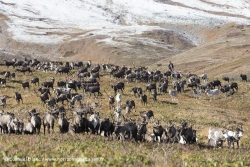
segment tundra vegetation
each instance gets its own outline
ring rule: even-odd
[[[181,120],[187,120],[189,125],[192,125],[195,130],[198,139],[197,143],[183,145],[179,143],[166,143],[163,136],[161,142],[144,142],[129,140],[118,140],[113,136],[109,137],[88,133],[60,133],[60,129],[58,123],[58,119],[55,115],[54,126],[54,130],[50,129],[50,133],[44,133],[30,135],[4,134],[0,134],[0,163],[6,166],[48,166],[77,166],[81,165],[92,166],[250,166],[250,140],[249,136],[250,100],[249,83],[241,81],[240,74],[236,74],[234,82],[238,82],[238,90],[232,95],[224,96],[221,92],[218,98],[210,100],[210,97],[205,93],[199,98],[194,97],[193,90],[185,85],[185,91],[178,94],[178,99],[172,101],[171,96],[167,93],[158,94],[155,102],[146,89],[148,83],[140,82],[127,82],[124,77],[116,79],[110,76],[108,72],[100,70],[100,92],[103,94],[99,96],[90,96],[87,90],[85,93],[82,88],[77,92],[84,94],[84,103],[97,103],[102,104],[93,110],[99,112],[100,122],[107,118],[112,119],[111,115],[115,112],[109,103],[109,96],[114,95],[114,89],[111,88],[110,81],[115,82],[125,82],[125,87],[122,94],[123,103],[121,104],[123,116],[126,112],[125,108],[127,100],[134,100],[135,104],[135,110],[131,110],[130,115],[130,119],[135,120],[145,111],[153,110],[153,119],[158,119],[162,127],[166,130],[166,125],[174,124],[176,126],[181,126]],[[77,75],[78,69],[74,69],[69,73],[55,74],[54,71],[43,72],[39,70],[28,73],[22,73],[16,72],[16,76],[14,80],[7,78],[6,85],[0,85],[0,96],[6,96],[6,105],[4,111],[14,112],[15,116],[25,124],[29,123],[29,111],[35,108],[41,118],[42,125],[45,113],[48,112],[48,106],[41,101],[41,95],[38,90],[39,86],[34,84],[30,84],[30,89],[24,89],[20,83],[27,81],[31,81],[32,78],[38,77],[41,83],[50,81],[53,76],[55,79],[55,83],[69,79],[77,79]],[[216,127],[224,129],[235,130],[239,123],[243,126],[244,134],[239,144],[239,149],[229,149],[225,143],[222,148],[211,148],[207,146],[208,140],[208,133],[209,127]],[[142,88],[144,94],[148,96],[147,105],[143,104],[138,96],[131,91],[134,86]],[[59,106],[64,106],[66,115],[62,117],[71,122],[75,116],[65,101],[64,105],[58,103]],[[147,126],[147,134],[153,134],[154,123],[149,120]],[[1,74],[5,71],[15,72],[15,69],[0,65]],[[23,103],[17,103],[15,97],[15,92],[19,92],[22,96]],[[173,89],[170,81],[167,90]],[[208,82],[212,80],[207,72],[208,78]],[[51,97],[56,97],[52,90]],[[76,107],[82,103],[76,102]],[[217,79],[222,81],[222,77]],[[76,93],[73,89],[71,93]],[[43,131],[43,125],[40,130]],[[86,162],[78,162],[84,160]]]

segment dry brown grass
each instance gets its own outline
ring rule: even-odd
[[[216,77],[220,77],[223,75],[227,75],[231,77],[239,77],[239,73],[249,73],[249,68],[246,67],[249,65],[249,51],[250,47],[248,43],[249,43],[249,39],[250,31],[249,26],[243,25],[228,24],[217,27],[213,29],[200,31],[200,33],[205,39],[203,43],[199,46],[186,51],[180,54],[172,56],[171,57],[156,63],[157,64],[161,63],[164,69],[170,60],[175,64],[178,71],[187,72],[195,72],[201,74],[205,72],[210,74],[211,78]],[[151,68],[155,69],[157,67],[154,63]]]
[[[143,106],[137,97],[135,99],[130,89],[134,86],[140,86],[145,90],[146,83],[125,83],[125,91],[123,95],[123,102],[128,99],[133,99],[136,103],[136,112],[131,113],[132,119],[136,119],[140,111],[152,109],[155,114],[155,119],[159,119],[162,125],[168,124],[171,119],[176,126],[180,125],[180,120],[183,119],[189,120],[189,124],[193,124],[193,128],[197,129],[198,141],[198,145],[183,146],[179,144],[170,144],[162,143],[158,145],[157,143],[136,143],[128,141],[124,143],[114,140],[109,141],[102,136],[84,135],[81,134],[73,136],[69,134],[63,135],[59,134],[57,125],[56,125],[54,134],[44,136],[43,134],[31,136],[21,135],[22,136],[2,134],[0,136],[0,149],[2,150],[0,157],[28,157],[39,158],[43,157],[50,158],[76,157],[74,158],[87,157],[104,158],[104,161],[96,163],[92,162],[84,165],[112,165],[161,166],[168,164],[170,166],[182,166],[184,162],[189,165],[194,164],[201,166],[208,166],[212,164],[225,165],[229,163],[234,164],[250,165],[250,161],[246,158],[250,155],[245,151],[250,148],[249,133],[250,132],[249,125],[250,124],[249,105],[250,96],[249,89],[249,83],[243,83],[237,80],[239,84],[239,90],[232,96],[225,98],[222,94],[218,100],[209,101],[209,98],[205,95],[200,99],[196,100],[189,89],[179,95],[177,103],[172,103],[171,99],[168,94],[158,96],[158,101],[154,103],[151,97],[147,106]],[[29,75],[24,75],[17,73],[17,81],[7,80],[7,87],[0,87],[0,95],[7,95],[7,107],[4,111],[14,111],[17,117],[26,121],[28,109],[36,108],[42,115],[48,109],[41,104],[40,100],[34,92],[39,87],[31,86],[31,89],[23,90],[18,82],[23,81],[30,81],[31,77],[38,76],[42,82],[49,81],[51,76],[55,76],[53,72],[46,73],[42,72],[35,72]],[[242,122],[244,130],[244,134],[241,140],[239,150],[229,150],[226,148],[215,150],[206,148],[208,128],[211,126],[216,126],[229,129],[235,129],[237,124]],[[109,117],[112,112],[108,107],[108,98],[104,91],[105,90],[109,95],[114,94],[110,87],[110,80],[115,81],[115,79],[110,79],[107,73],[103,73],[100,80],[103,96],[95,100],[102,104],[100,110],[101,118]],[[64,163],[57,161],[51,163],[44,160],[40,162],[33,162],[33,165],[68,165],[68,163]],[[14,98],[14,91],[20,92],[23,96],[24,104],[17,104]],[[64,80],[66,77],[75,78],[75,76],[57,75],[55,81]],[[85,102],[93,102],[94,98],[85,94]],[[152,133],[152,123],[149,123],[148,133]],[[13,71],[13,68],[8,69],[2,66],[0,70],[4,71],[8,70]],[[67,108],[67,113],[69,120],[72,116]],[[27,165],[31,163],[26,161],[21,165]],[[1,163],[6,163],[2,158]],[[19,110],[21,115],[17,116]],[[76,162],[69,162],[76,165]],[[149,98],[149,93],[145,92]],[[237,123],[229,123],[233,121]],[[8,165],[13,165],[13,162]]]
[[[209,98],[205,95],[199,100],[194,99],[190,89],[179,95],[177,103],[172,103],[168,94],[158,96],[158,102],[154,103],[151,98],[147,107],[142,106],[138,98],[134,98],[131,89],[134,85],[145,88],[146,83],[127,83],[125,87],[124,101],[127,99],[134,99],[136,103],[136,111],[131,114],[132,118],[135,119],[140,111],[146,110],[150,109],[154,111],[156,119],[160,119],[163,126],[171,120],[178,126],[181,119],[187,119],[197,131],[199,141],[197,145],[183,146],[178,144],[170,145],[163,143],[159,144],[109,141],[100,136],[85,135],[81,135],[72,136],[68,134],[62,135],[58,133],[58,128],[56,127],[55,134],[31,136],[0,135],[0,157],[45,157],[49,158],[62,157],[103,157],[105,161],[96,163],[88,163],[84,165],[94,166],[98,165],[103,166],[146,166],[195,166],[250,166],[249,155],[248,149],[250,148],[249,130],[250,84],[239,81],[239,74],[242,73],[250,74],[249,65],[249,53],[250,47],[249,43],[250,27],[245,25],[238,25],[232,24],[224,25],[210,29],[201,29],[193,30],[205,40],[197,47],[184,46],[183,43],[178,44],[179,40],[174,39],[178,46],[185,48],[184,52],[179,54],[155,48],[134,44],[134,48],[129,51],[125,48],[113,47],[101,44],[96,44],[95,40],[97,37],[90,36],[87,40],[69,41],[56,45],[47,45],[17,42],[9,38],[5,23],[1,22],[3,33],[1,37],[0,46],[5,49],[19,56],[23,56],[39,58],[47,57],[54,60],[71,61],[86,61],[90,59],[95,63],[104,63],[108,62],[121,65],[124,64],[132,67],[133,61],[136,66],[145,66],[149,65],[149,69],[160,69],[166,72],[169,59],[175,64],[175,69],[184,73],[190,72],[198,74],[207,73],[210,81],[216,78],[221,79],[222,76],[228,76],[238,82],[239,86],[239,91],[232,96],[225,98],[222,94],[218,100],[209,101]],[[27,121],[27,110],[35,108],[43,114],[47,109],[41,103],[39,98],[34,91],[38,88],[32,85],[30,90],[23,90],[18,82],[7,80],[7,87],[0,87],[0,96],[7,95],[7,106],[6,111],[14,111],[16,115],[21,109],[20,119]],[[231,122],[243,123],[244,133],[241,143],[241,149],[235,150],[229,150],[226,148],[215,150],[206,148],[208,127],[213,126],[218,126],[222,128],[234,129],[238,125]],[[38,76],[43,81],[48,81],[54,73],[35,72],[31,75],[25,75],[17,74],[17,81],[30,81],[31,77]],[[103,96],[97,100],[103,104],[100,110],[102,117],[110,116],[110,111],[107,104],[107,97],[103,92]],[[102,86],[101,91],[106,90],[109,94],[113,94],[109,86],[110,78],[104,73],[100,81]],[[33,165],[41,166],[62,165],[80,165],[76,163],[47,162],[43,161],[41,162],[33,162]],[[14,91],[20,92],[23,96],[24,100],[24,104],[17,104],[14,98]],[[141,37],[150,36],[150,37],[162,40],[162,34],[156,33],[150,34],[144,33]],[[29,166],[29,162],[18,164],[13,162],[8,164],[1,158],[0,162],[10,166],[14,165],[21,166]],[[65,80],[66,76],[56,76],[56,82],[59,80]],[[90,102],[94,101],[93,97],[86,96],[86,101]],[[1,66],[0,71],[14,70]],[[7,54],[1,54],[2,57],[13,58]],[[149,124],[149,133],[152,133],[152,124]],[[58,57],[58,55],[67,55],[67,57]],[[8,19],[3,16],[0,17],[3,20]],[[71,113],[67,116],[71,118]]]

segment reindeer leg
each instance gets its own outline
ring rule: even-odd
[[[48,123],[48,132],[50,135],[50,125]]]
[[[46,126],[47,125],[42,125],[44,126],[44,134],[45,136]]]
[[[228,148],[230,148],[231,144],[230,139],[228,139]]]
[[[210,146],[210,139],[208,139],[208,146]]]
[[[54,124],[51,125],[52,129],[52,133],[54,133]]]
[[[159,136],[157,136],[159,144],[161,141],[161,137]]]

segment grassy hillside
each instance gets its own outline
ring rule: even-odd
[[[244,25],[227,24],[206,30],[201,30],[197,32],[199,34],[204,37],[204,42],[197,47],[188,50],[180,54],[174,55],[158,62],[151,66],[152,69],[159,68],[165,68],[170,59],[174,63],[179,71],[186,72],[195,72],[201,74],[205,72],[210,74],[210,77],[218,77],[227,76],[239,78],[239,73],[243,73],[250,74],[249,66],[250,52],[249,54],[250,47],[249,42],[250,30],[250,26]],[[158,67],[159,63],[162,67]]]
[[[219,99],[211,101],[204,93],[201,99],[196,100],[193,96],[192,91],[186,88],[185,92],[178,95],[178,101],[173,103],[168,94],[158,96],[158,101],[154,103],[151,97],[147,106],[143,106],[138,99],[133,96],[131,89],[134,86],[140,86],[145,90],[146,83],[125,83],[125,91],[123,95],[123,103],[128,99],[134,99],[136,103],[136,112],[131,113],[132,119],[136,119],[141,111],[152,109],[154,111],[155,119],[159,119],[164,127],[171,119],[176,126],[180,125],[181,118],[189,121],[189,124],[193,124],[193,128],[197,130],[198,139],[198,143],[193,145],[170,144],[164,143],[144,143],[129,141],[119,141],[101,136],[86,134],[79,134],[73,135],[69,133],[60,135],[56,120],[55,132],[53,134],[27,135],[0,134],[0,162],[6,166],[76,166],[80,165],[85,166],[250,166],[250,155],[249,150],[250,146],[249,131],[250,117],[249,113],[250,103],[249,83],[243,83],[239,80],[235,80],[239,85],[239,90],[232,96],[225,97],[221,93]],[[27,123],[28,110],[35,108],[40,112],[42,117],[47,108],[41,103],[39,98],[36,93],[38,86],[33,86],[29,89],[23,90],[20,83],[22,81],[28,81],[35,76],[40,78],[40,84],[44,81],[49,81],[52,76],[56,78],[55,82],[69,78],[76,79],[74,70],[72,75],[56,75],[52,72],[46,73],[41,71],[37,71],[32,74],[24,74],[16,73],[17,77],[15,81],[7,80],[7,86],[0,86],[0,96],[7,95],[7,106],[5,111],[13,111],[17,117]],[[224,148],[216,149],[209,149],[206,147],[207,143],[207,135],[209,126],[215,126],[228,129],[235,129],[238,123],[242,123],[244,132],[240,144],[240,149],[228,149],[224,142]],[[85,93],[85,102],[92,102],[96,101],[102,104],[100,109],[101,119],[105,117],[109,117],[112,112],[108,106],[108,98],[104,91],[105,90],[110,96],[113,92],[110,87],[110,83],[117,81],[111,77],[105,72],[101,72],[102,76],[100,80],[102,97],[95,99]],[[23,97],[23,104],[17,104],[14,98],[14,92],[19,91]],[[0,66],[0,72],[9,71],[15,71],[11,68],[7,69],[5,66]],[[67,110],[67,117],[71,120],[72,114],[68,109],[68,105],[64,105]],[[148,133],[152,133],[152,123],[148,124]],[[208,75],[214,75],[214,72],[210,74],[208,69]],[[77,92],[83,92],[82,89]],[[201,72],[197,70],[193,72]],[[150,97],[149,93],[145,93]]]

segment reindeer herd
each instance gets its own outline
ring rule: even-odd
[[[197,142],[196,130],[189,125],[187,121],[182,120],[178,127],[171,123],[165,127],[162,126],[160,121],[154,117],[154,112],[150,109],[146,111],[139,111],[139,116],[134,119],[130,118],[130,113],[137,110],[135,101],[132,99],[122,103],[122,96],[124,95],[126,83],[136,83],[136,86],[132,88],[129,92],[133,92],[134,98],[140,97],[141,105],[147,107],[149,99],[154,103],[158,101],[157,96],[168,94],[173,102],[178,102],[178,94],[187,92],[184,89],[192,89],[195,100],[202,98],[202,94],[207,94],[211,102],[214,96],[219,99],[220,91],[226,97],[233,94],[238,91],[238,86],[237,82],[233,82],[229,83],[230,77],[224,77],[222,79],[229,84],[222,85],[220,80],[207,81],[207,74],[198,75],[189,73],[185,75],[179,72],[168,71],[164,72],[158,71],[148,71],[141,67],[135,68],[131,68],[124,66],[118,66],[109,64],[95,65],[89,61],[85,63],[81,62],[41,62],[35,59],[31,60],[18,60],[14,59],[10,61],[3,60],[6,70],[0,73],[4,75],[0,80],[1,87],[6,87],[6,84],[16,79],[16,73],[32,76],[35,71],[41,72],[42,71],[51,75],[50,81],[45,81],[41,83],[42,78],[36,77],[31,78],[30,82],[25,81],[21,81],[21,85],[23,89],[30,89],[30,83],[37,88],[33,91],[40,99],[41,103],[47,110],[42,118],[40,117],[41,113],[34,109],[27,111],[28,121],[24,122],[13,113],[4,111],[9,104],[5,94],[0,97],[1,105],[3,109],[0,113],[0,125],[1,133],[30,134],[39,134],[42,126],[44,134],[48,133],[53,132],[56,122],[60,133],[69,133],[73,134],[82,133],[88,133],[110,137],[114,134],[116,138],[120,140],[151,141],[191,144]],[[208,133],[208,145],[215,147],[222,145],[224,140],[228,140],[228,146],[230,147],[231,143],[238,142],[242,136],[242,127],[237,129],[235,132],[229,131],[223,131],[215,127],[211,127]],[[108,98],[107,102],[111,111],[110,117],[105,117],[101,120],[102,114],[99,112],[102,104],[96,101],[101,95],[104,99],[106,94]],[[110,78],[117,80],[117,83],[110,83],[111,95],[101,88],[100,80],[102,76],[109,76],[105,74],[109,74]],[[22,95],[18,92],[14,92],[15,98],[17,103],[23,102]],[[88,95],[89,99],[94,94],[94,102],[85,102],[84,98]],[[247,81],[247,76],[243,74],[239,74],[243,81]],[[153,128],[149,135],[148,126],[150,123]],[[64,76],[66,80],[58,80],[58,74],[60,77]],[[15,72],[10,72],[11,65]],[[150,97],[144,92],[148,90]],[[137,86],[146,84],[146,87]],[[125,109],[125,114],[122,113],[123,109]],[[66,100],[68,105],[64,104]]]

